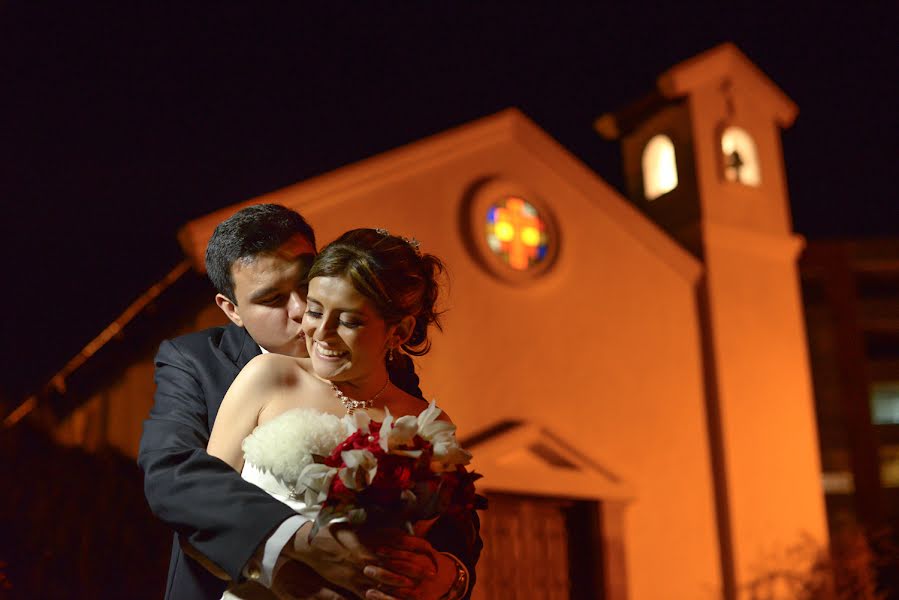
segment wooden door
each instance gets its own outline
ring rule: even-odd
[[[489,508],[481,514],[481,534],[484,541],[484,549],[478,565],[478,579],[472,600],[577,600],[602,599],[602,582],[597,503],[554,498],[487,493]]]

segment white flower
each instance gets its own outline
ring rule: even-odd
[[[346,427],[346,437],[348,437],[357,431],[368,433],[370,432],[369,426],[371,419],[365,410],[354,411],[354,414],[346,414],[343,419],[343,421]]]
[[[439,472],[446,470],[453,470],[449,467],[459,465],[466,465],[471,462],[472,454],[462,448],[455,442],[451,445],[444,447],[439,455],[435,450],[432,462],[432,470]],[[434,462],[441,464],[445,468],[435,469]]]
[[[348,489],[357,490],[365,489],[369,485],[376,475],[378,463],[376,457],[368,450],[360,449],[362,450],[349,450],[341,452],[341,457],[346,467],[339,470],[339,476],[341,480]]]
[[[410,415],[406,415],[397,419],[391,430],[390,441],[398,447],[403,447],[412,444],[414,438],[419,432],[419,428],[417,418]]]
[[[435,402],[431,401],[428,407],[416,417],[406,416],[395,419],[386,408],[386,416],[381,426],[379,443],[382,449],[391,454],[408,456],[418,458],[422,451],[411,449],[416,434],[432,444],[433,450],[432,470],[439,472],[451,470],[457,465],[468,465],[472,455],[460,447],[455,436],[456,428],[454,424],[438,419],[442,411]]]
[[[429,404],[428,408],[421,412],[417,417],[419,429],[423,431],[426,430],[427,426],[436,421],[436,420],[443,411],[436,406],[436,402],[432,400]]]
[[[418,435],[418,421],[416,417],[408,415],[395,419],[385,406],[385,418],[381,426],[379,436],[379,444],[384,451],[391,454],[418,458],[423,451],[413,449],[415,436]]]
[[[314,464],[306,465],[296,483],[296,489],[305,488],[304,493],[304,499],[305,503],[308,507],[317,506],[323,503],[327,498],[331,483],[338,470],[338,469],[322,464]]]
[[[382,422],[379,434],[379,444],[384,452],[389,452],[389,438],[392,431],[393,416],[390,412],[388,407],[385,406],[385,417]]]
[[[437,407],[435,402],[431,401],[428,408],[418,416],[418,434],[432,444],[433,450],[432,470],[439,472],[450,470],[456,465],[467,465],[470,461],[472,455],[460,447],[455,437],[456,427],[452,423],[437,419],[442,411]]]

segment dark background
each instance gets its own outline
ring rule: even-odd
[[[81,2],[0,2],[0,194],[3,204],[2,346],[9,355],[0,384],[0,401],[13,403],[38,386],[182,257],[174,235],[186,220],[515,105],[620,190],[620,162],[616,146],[592,131],[592,120],[646,94],[664,69],[724,41],[733,41],[800,106],[799,118],[782,136],[796,231],[812,239],[899,235],[897,202],[896,33],[898,24],[896,3],[718,3],[710,4],[629,2],[625,5],[469,2],[264,4],[218,2],[171,5]]]

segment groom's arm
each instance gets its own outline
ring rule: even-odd
[[[468,572],[468,593],[464,598],[469,598],[476,580],[476,565],[479,559],[483,546],[479,531],[480,527],[480,522],[476,511],[470,510],[464,518],[440,518],[429,531],[426,538],[436,550],[452,554],[464,564]]]
[[[197,359],[181,351],[176,342],[164,341],[156,357],[156,394],[149,418],[145,421],[138,459],[144,473],[145,493],[152,511],[163,521],[179,533],[181,539],[222,569],[232,580],[239,580],[247,563],[272,532],[285,520],[296,515],[291,509],[256,486],[244,480],[226,463],[205,453],[209,432],[205,393],[198,376],[200,366]]]

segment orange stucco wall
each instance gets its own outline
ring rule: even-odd
[[[796,255],[782,244],[749,243],[745,240],[713,240],[715,247],[707,259],[715,353],[718,367],[720,404],[731,525],[733,533],[736,582],[746,582],[763,575],[762,568],[773,568],[771,557],[800,542],[805,534],[820,544],[827,542],[826,525],[812,394],[796,270],[792,256]],[[781,257],[764,250],[780,246]]]

